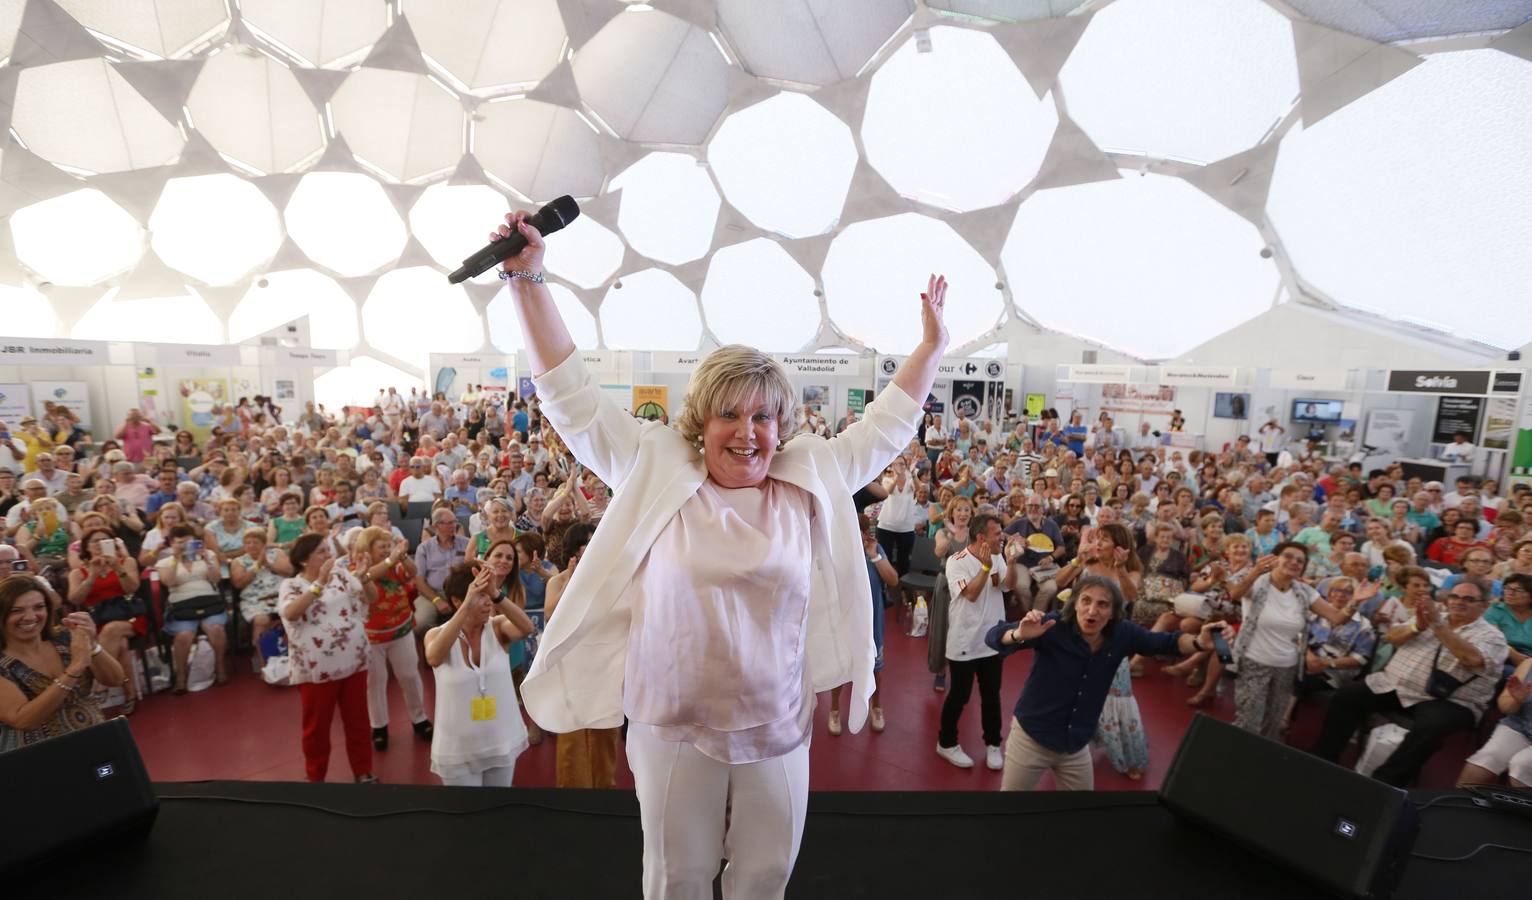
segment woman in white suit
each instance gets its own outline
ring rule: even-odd
[[[851,682],[850,731],[858,732],[867,718],[875,653],[865,563],[852,492],[873,481],[913,438],[948,335],[942,320],[947,283],[933,276],[921,302],[923,339],[861,419],[834,439],[791,434],[796,404],[784,369],[768,356],[738,344],[714,351],[695,370],[677,429],[635,419],[605,397],[587,372],[542,280],[543,239],[517,212],[491,238],[522,233],[528,246],[504,265],[544,414],[577,459],[616,492],[545,633],[523,688],[524,703],[538,725],[555,732],[617,727],[628,717],[627,756],[636,781],[644,840],[644,895],[649,898],[707,898],[721,858],[729,859],[722,886],[729,898],[782,897],[801,841],[808,785],[808,747],[815,694]]]

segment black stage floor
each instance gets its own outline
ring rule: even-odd
[[[161,812],[148,841],[117,841],[92,848],[21,880],[0,878],[0,897],[18,898],[251,898],[255,900],[381,900],[385,898],[595,898],[639,896],[641,838],[635,798],[630,792],[209,782],[158,784]],[[812,793],[803,845],[788,898],[990,898],[994,897],[1273,898],[1288,900],[1317,896],[1306,884],[1213,834],[1177,822],[1150,793]],[[1490,849],[1463,863],[1412,860],[1398,897],[1467,900],[1532,897],[1532,856]],[[1417,851],[1438,856],[1461,856],[1485,841],[1532,848],[1532,819],[1469,808],[1454,799],[1425,809]],[[24,811],[10,810],[8,828],[26,828]]]

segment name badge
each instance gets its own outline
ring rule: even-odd
[[[471,700],[471,721],[488,721],[496,719],[496,696],[490,696],[476,697]]]

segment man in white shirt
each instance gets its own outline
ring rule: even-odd
[[[410,461],[410,474],[400,482],[398,493],[401,504],[420,501],[434,501],[444,492],[440,478],[431,472],[428,460],[422,457],[413,457]]]
[[[945,574],[950,592],[948,624],[945,652],[950,672],[947,696],[943,704],[937,754],[959,768],[972,768],[973,762],[957,741],[958,720],[971,694],[975,677],[979,683],[982,723],[988,769],[1002,770],[1000,693],[1002,662],[996,651],[987,646],[984,638],[989,629],[1004,618],[1003,592],[1016,589],[1017,571],[1012,562],[1025,547],[1018,537],[1002,553],[1002,523],[998,517],[982,513],[973,517],[969,527],[974,542],[948,560]]]
[[[1475,448],[1469,441],[1467,433],[1458,432],[1453,435],[1453,442],[1445,446],[1440,453],[1440,459],[1466,464],[1472,462]]]
[[[327,506],[327,512],[332,522],[341,523],[343,529],[363,524],[366,512],[366,506],[355,501],[354,485],[348,479],[336,482],[336,500]]]
[[[37,468],[23,476],[23,480],[36,479],[41,481],[45,484],[49,496],[62,492],[66,486],[67,472],[63,469],[56,466],[54,454],[47,452],[36,454],[34,460]]]
[[[1160,438],[1152,433],[1150,423],[1146,420],[1140,423],[1139,431],[1132,441],[1131,449],[1138,452],[1152,451],[1160,445]]]
[[[1471,476],[1460,476],[1455,483],[1455,490],[1447,494],[1441,498],[1442,508],[1456,508],[1461,506],[1464,499],[1478,499],[1478,489],[1476,480]]]

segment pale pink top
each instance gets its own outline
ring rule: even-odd
[[[624,712],[630,720],[653,726],[662,739],[691,743],[705,755],[726,763],[747,763],[780,756],[804,744],[811,726],[814,696],[805,666],[805,642],[811,566],[811,496],[795,486],[769,478],[759,488],[725,489],[708,480],[681,508],[661,532],[627,588],[633,612],[624,683]]]

